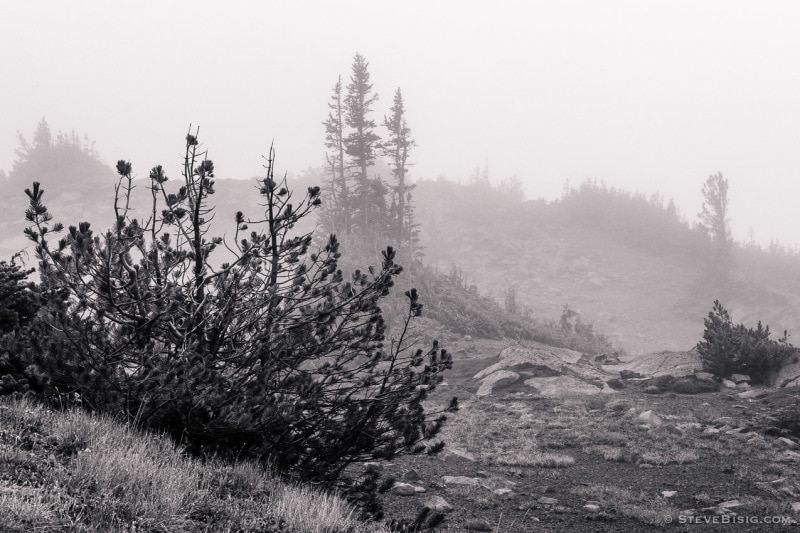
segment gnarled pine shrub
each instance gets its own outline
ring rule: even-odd
[[[697,349],[700,355],[704,370],[722,378],[729,378],[733,373],[747,374],[753,383],[770,385],[782,367],[796,357],[797,349],[788,342],[787,332],[777,341],[770,339],[769,326],[763,327],[760,321],[755,329],[746,327],[742,324],[734,325],[728,312],[719,301],[715,300],[713,309],[705,320],[704,340],[697,344]]]
[[[195,134],[186,138],[182,180],[176,191],[167,192],[167,176],[159,165],[149,175],[150,208],[143,218],[134,218],[130,200],[134,185],[130,162],[118,161],[119,182],[114,201],[116,224],[105,233],[94,233],[87,222],[68,228],[60,241],[52,242],[49,235],[62,231],[42,202],[43,192],[38,183],[26,192],[30,198],[28,236],[36,245],[43,294],[49,297],[41,318],[51,326],[52,342],[42,344],[39,363],[54,389],[80,396],[81,403],[90,409],[120,415],[144,427],[168,432],[195,453],[259,458],[296,479],[332,484],[340,480],[344,469],[355,462],[392,457],[399,453],[436,452],[443,446],[423,444],[437,434],[449,408],[427,413],[421,404],[452,363],[450,356],[435,343],[428,351],[409,349],[408,325],[422,310],[416,290],[408,291],[409,306],[403,331],[387,346],[379,301],[387,295],[401,269],[392,248],[384,250],[380,268],[354,272],[348,281],[336,264],[340,254],[334,235],[320,251],[310,253],[311,234],[291,235],[294,225],[320,203],[319,187],[309,188],[305,198],[294,204],[285,180],[274,179],[274,151],[267,160],[267,177],[258,182],[265,212],[255,220],[237,212],[235,243],[207,236],[214,208],[208,202],[214,191],[214,165],[199,149]],[[210,257],[224,245],[229,261],[215,266]]]

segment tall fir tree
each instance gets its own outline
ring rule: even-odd
[[[702,210],[698,216],[700,220],[699,226],[711,236],[715,248],[714,269],[714,274],[721,278],[725,278],[731,265],[730,248],[731,244],[730,223],[728,216],[728,182],[720,172],[708,177],[702,188],[702,192],[704,200]]]
[[[397,88],[391,109],[391,116],[384,118],[384,125],[388,131],[388,139],[383,143],[382,150],[385,156],[389,158],[395,180],[395,184],[391,187],[393,199],[393,207],[390,225],[392,236],[403,251],[409,250],[412,244],[411,231],[413,221],[411,209],[406,203],[410,197],[410,191],[414,186],[407,183],[406,179],[409,165],[408,160],[411,148],[415,146],[415,142],[411,137],[411,131],[407,124],[403,99],[401,89]]]
[[[380,144],[380,137],[375,133],[376,123],[370,116],[373,104],[378,100],[378,95],[374,92],[368,69],[368,63],[362,55],[357,53],[354,58],[350,80],[345,99],[345,123],[352,130],[344,139],[345,152],[349,156],[355,179],[353,212],[354,216],[353,226],[369,241],[373,241],[381,231],[379,215],[383,206],[385,210],[385,198],[377,194],[382,190],[380,178],[370,178],[368,174],[369,167],[374,165],[377,149]]]
[[[327,118],[323,123],[325,130],[325,146],[329,151],[326,155],[326,160],[330,174],[330,198],[324,202],[322,216],[324,224],[331,233],[351,235],[351,192],[348,183],[348,178],[345,172],[345,150],[344,121],[345,109],[342,97],[342,85],[340,75],[333,89],[331,100],[328,105],[330,110]]]

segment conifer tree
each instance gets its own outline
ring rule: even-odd
[[[234,243],[207,235],[213,214],[214,164],[200,151],[196,133],[186,137],[183,171],[178,188],[168,193],[168,178],[160,165],[150,171],[151,208],[138,219],[130,206],[133,183],[132,164],[118,161],[119,182],[114,201],[116,224],[108,231],[95,233],[86,222],[70,227],[56,243],[50,237],[63,231],[43,203],[43,190],[37,182],[28,191],[28,237],[35,243],[41,281],[40,290],[47,305],[39,317],[52,333],[37,346],[38,368],[47,375],[49,390],[80,396],[84,407],[125,417],[146,428],[168,432],[193,452],[269,460],[278,470],[299,479],[331,484],[341,480],[346,467],[354,462],[391,457],[401,453],[438,452],[443,444],[424,445],[440,431],[446,410],[456,408],[455,398],[445,409],[426,411],[422,403],[453,361],[436,343],[428,350],[410,349],[409,326],[422,309],[416,289],[407,292],[408,304],[405,326],[388,346],[379,301],[388,294],[402,268],[395,263],[395,250],[385,249],[380,267],[355,271],[348,281],[338,267],[339,243],[333,235],[318,252],[311,253],[312,234],[293,235],[294,225],[320,204],[320,188],[309,188],[304,199],[294,202],[285,181],[274,177],[274,151],[267,158],[266,177],[258,181],[265,211],[255,219],[236,212],[237,231]],[[211,259],[224,245],[230,260],[221,264]]]
[[[702,192],[704,200],[701,212],[698,216],[700,220],[700,227],[710,235],[715,248],[714,271],[718,276],[725,278],[731,263],[730,250],[731,243],[730,222],[728,215],[728,182],[720,172],[710,176],[703,185]]]
[[[367,236],[381,230],[379,217],[381,206],[385,206],[385,198],[378,193],[382,190],[380,178],[369,178],[368,170],[374,163],[380,138],[374,131],[376,124],[370,116],[373,104],[378,100],[378,95],[374,93],[366,59],[360,54],[356,54],[351,69],[350,83],[347,87],[347,94],[345,98],[345,123],[352,130],[344,139],[345,150],[350,159],[355,178],[355,187],[354,224],[363,236]]]
[[[326,160],[331,177],[330,182],[330,189],[331,197],[323,203],[323,210],[321,214],[324,224],[330,233],[351,235],[351,194],[348,179],[345,173],[345,153],[344,116],[345,110],[342,95],[341,75],[334,87],[332,96],[328,106],[330,110],[327,118],[323,123],[325,130],[325,146],[330,150],[326,155]]]
[[[388,131],[388,137],[382,147],[383,153],[389,158],[396,184],[392,185],[393,199],[397,202],[390,223],[393,236],[403,249],[410,248],[411,240],[410,225],[413,224],[412,215],[406,204],[413,185],[409,185],[406,180],[409,165],[408,160],[411,148],[415,146],[415,142],[411,137],[411,131],[407,124],[405,116],[405,107],[400,87],[396,89],[390,116],[384,118],[384,125]]]

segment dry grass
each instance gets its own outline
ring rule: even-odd
[[[0,403],[0,480],[0,531],[55,530],[100,531],[163,530],[175,531],[236,530],[293,531],[316,533],[345,531],[362,532],[383,530],[356,521],[352,508],[338,497],[303,486],[285,485],[260,466],[252,463],[203,463],[186,457],[166,438],[148,435],[104,417],[94,417],[75,411],[54,414],[31,402]]]
[[[635,493],[623,488],[611,485],[592,484],[587,486],[574,489],[574,493],[592,501],[596,501],[606,511],[613,509],[624,516],[636,519],[646,524],[660,526],[666,524],[668,520],[677,521],[679,510],[670,505],[667,499],[656,496],[650,496],[643,493]]]

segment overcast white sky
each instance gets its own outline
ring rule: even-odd
[[[708,175],[720,171],[730,180],[734,237],[744,240],[751,225],[758,241],[800,242],[800,30],[800,1],[707,1],[321,1],[132,2],[31,0],[0,2],[0,169],[11,170],[17,129],[29,136],[43,115],[54,129],[89,133],[106,162],[129,158],[141,175],[160,162],[176,174],[183,137],[190,123],[197,124],[221,177],[245,178],[257,174],[270,141],[275,140],[280,168],[295,173],[323,163],[323,127],[330,91],[340,73],[346,80],[354,53],[366,55],[379,100],[374,118],[379,122],[388,113],[394,88],[403,88],[409,123],[419,147],[413,154],[413,176],[466,180],[476,166],[488,161],[493,182],[516,174],[525,183],[529,197],[556,198],[567,178],[573,185],[590,176],[624,189],[673,197],[691,221],[700,209],[702,183]]]

